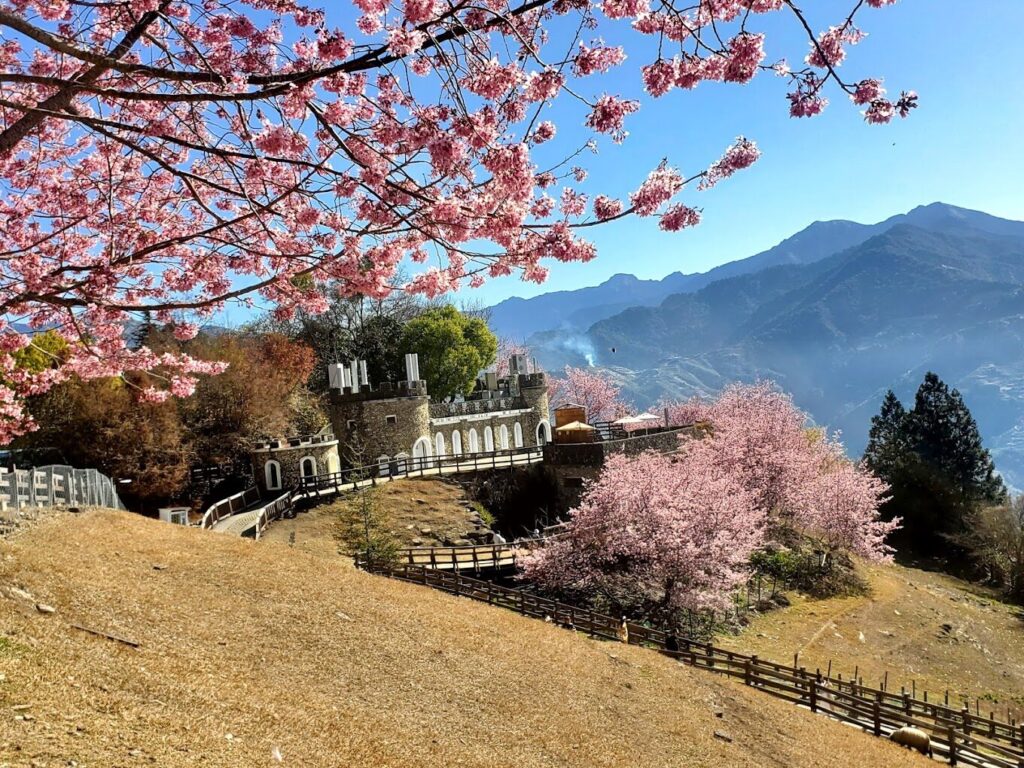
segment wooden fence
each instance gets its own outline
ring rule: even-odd
[[[68,506],[100,506],[120,509],[124,508],[118,496],[115,485],[111,479],[94,469],[78,469],[63,465],[51,465],[29,469],[13,469],[0,468],[0,512],[7,513],[11,511],[23,517],[37,509],[59,505]]]
[[[505,544],[486,544],[480,545],[426,547],[412,547],[400,549],[397,554],[399,563],[403,565],[422,566],[430,569],[459,572],[465,571],[477,574],[489,570],[515,570],[517,563],[517,547]],[[366,565],[364,557],[357,554],[357,566],[362,567]]]
[[[257,511],[254,530],[254,536],[258,540],[271,522],[291,512],[293,508],[296,491],[293,489],[283,494],[262,507]]]
[[[683,638],[671,638],[666,632],[628,622],[628,643],[655,649],[686,664],[730,676],[757,690],[858,727],[877,736],[885,736],[901,726],[912,725],[929,733],[935,755],[946,758],[952,766],[959,764],[981,768],[1024,768],[1024,725],[983,716],[920,699],[906,692],[897,694],[828,675],[715,647],[711,644]],[[525,616],[541,618],[600,639],[620,640],[622,622],[610,616],[558,602],[528,592],[414,564],[362,564],[368,571],[516,611]]]

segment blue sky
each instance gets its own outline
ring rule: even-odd
[[[918,91],[921,105],[909,119],[886,126],[868,126],[841,93],[833,91],[829,108],[819,118],[799,120],[788,118],[785,81],[763,74],[745,87],[703,83],[696,91],[673,91],[655,102],[641,94],[638,66],[648,61],[643,50],[633,54],[639,37],[628,33],[620,38],[632,56],[613,78],[602,81],[601,88],[644,101],[644,107],[626,123],[631,135],[620,147],[602,141],[599,154],[585,161],[591,175],[585,189],[625,197],[664,156],[685,173],[701,169],[740,134],[757,141],[764,154],[759,163],[708,192],[684,192],[679,200],[704,208],[704,221],[698,228],[676,233],[660,232],[656,218],[626,220],[591,231],[600,256],[588,265],[550,263],[551,277],[541,286],[506,277],[455,297],[492,304],[504,298],[593,285],[620,271],[654,279],[675,271],[696,272],[767,249],[813,221],[840,218],[870,223],[925,203],[940,201],[1024,220],[1024,90],[1019,80],[1020,30],[1024,25],[1023,0],[995,0],[966,4],[959,0],[901,0],[894,7],[863,10],[857,20],[869,36],[851,51],[841,70],[849,80],[882,75],[892,95],[905,88]],[[768,61],[785,56],[795,63],[808,49],[790,18],[778,15],[766,28]],[[577,106],[558,104],[548,116],[559,125],[559,142],[586,139]],[[835,20],[847,3],[804,3],[818,29]],[[601,30],[607,42],[620,42],[613,31]]]

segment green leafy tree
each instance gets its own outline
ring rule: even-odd
[[[431,309],[406,324],[401,347],[406,351],[419,353],[421,377],[427,382],[428,391],[435,400],[440,401],[458,394],[470,394],[478,373],[495,362],[498,345],[497,339],[482,319],[464,314],[451,305]]]
[[[342,553],[355,557],[361,557],[370,568],[394,564],[397,560],[400,542],[392,530],[390,516],[381,501],[379,489],[372,487],[361,489],[354,497],[350,497],[341,507],[339,521],[339,536]]]
[[[263,333],[269,332],[280,333],[313,349],[316,361],[307,385],[315,394],[328,391],[327,365],[357,358],[366,360],[371,384],[400,380],[404,376],[402,354],[398,344],[405,324],[423,312],[427,305],[421,298],[396,289],[383,299],[374,299],[362,296],[345,296],[329,287],[324,291],[331,297],[327,310],[319,315],[300,311],[288,319],[279,319],[270,314],[253,324],[250,330]]]

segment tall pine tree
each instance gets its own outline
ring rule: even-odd
[[[954,542],[963,537],[977,508],[1004,501],[1006,490],[982,441],[977,425],[959,392],[948,387],[936,374],[928,372],[916,394],[913,410],[907,412],[892,392],[887,393],[878,416],[873,418],[869,442],[864,458],[869,467],[890,485],[890,498],[882,510],[887,518],[902,517],[903,527],[896,539],[899,548],[955,560],[964,555]]]
[[[868,467],[878,476],[891,484],[891,480],[906,452],[906,437],[905,432],[906,410],[893,391],[889,390],[883,400],[880,413],[872,418],[868,443],[864,453],[864,460]]]

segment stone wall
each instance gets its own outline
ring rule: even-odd
[[[402,452],[412,457],[415,444],[420,438],[431,438],[428,402],[427,396],[391,397],[382,399],[355,395],[340,395],[333,392],[329,406],[332,425],[339,442],[342,461],[349,466],[362,466],[373,463],[381,456],[393,457]]]
[[[653,432],[624,439],[574,444],[547,444],[544,449],[544,467],[558,486],[557,508],[563,511],[578,505],[586,482],[596,480],[599,475],[607,456],[617,453],[635,455],[645,451],[668,452],[675,450],[682,439],[698,437],[702,434],[698,427],[682,427]]]
[[[257,486],[264,499],[294,487],[298,485],[301,475],[301,461],[308,456],[315,460],[315,473],[322,474],[340,470],[339,444],[337,440],[316,443],[306,442],[293,446],[282,440],[276,442],[281,446],[273,449],[267,445],[258,448],[252,452],[253,475]],[[280,489],[270,489],[267,485],[267,473],[266,464],[271,461],[278,462],[280,470]]]
[[[444,455],[449,456],[456,454],[453,448],[453,433],[459,432],[461,441],[461,455],[469,455],[471,451],[470,432],[475,429],[477,436],[477,452],[487,452],[488,448],[485,441],[485,433],[488,426],[492,430],[493,444],[489,450],[515,450],[515,424],[519,422],[522,432],[523,441],[521,449],[536,446],[535,424],[536,416],[532,410],[524,408],[514,410],[458,416],[449,416],[430,420],[431,448],[431,455],[438,456],[437,443],[437,434],[442,434],[444,438]],[[501,426],[506,427],[508,436],[507,445],[503,446],[500,440]]]

